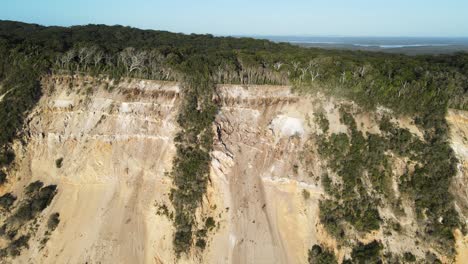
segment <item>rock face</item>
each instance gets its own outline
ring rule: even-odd
[[[219,231],[213,238],[213,245],[224,245],[222,249],[213,249],[215,257],[212,263],[300,263],[307,259],[307,251],[310,243],[316,235],[317,203],[322,191],[314,180],[299,169],[302,150],[306,141],[305,132],[310,129],[306,124],[307,108],[312,109],[310,102],[300,107],[300,98],[288,92],[289,87],[272,87],[266,86],[256,87],[224,86],[219,88],[223,104],[216,120],[218,135],[218,140],[213,153],[213,173],[215,184],[223,196],[223,207],[228,208]],[[305,201],[302,195],[303,188],[311,193],[310,201]],[[225,252],[229,252],[228,256],[215,256]],[[240,95],[231,95],[238,90]]]
[[[20,179],[16,186],[34,179],[59,185],[59,191],[48,210],[59,212],[61,221],[45,248],[39,251],[38,245],[32,244],[17,260],[26,263],[99,263],[139,263],[150,262],[159,257],[164,260],[171,259],[171,223],[165,218],[157,219],[155,207],[155,202],[166,198],[172,182],[165,173],[170,172],[175,151],[173,139],[177,130],[175,119],[177,115],[179,86],[156,82],[134,81],[117,85],[109,92],[91,79],[85,78],[55,77],[44,81],[45,94],[30,117],[28,126],[29,140],[18,160],[15,178]],[[57,168],[55,160],[63,159],[61,168]]]
[[[458,173],[452,184],[453,188],[451,192],[455,193],[457,208],[466,219],[468,219],[468,140],[468,112],[457,110],[449,110],[447,117],[447,120],[450,125],[451,130],[450,131],[451,142],[452,148],[456,154],[459,160]],[[460,232],[456,232],[457,244],[457,263],[465,263],[468,259],[468,236],[463,237]]]
[[[176,149],[173,140],[178,130],[177,120],[180,88],[178,84],[154,81],[128,80],[117,83],[107,80],[88,77],[54,76],[43,79],[44,95],[30,116],[25,129],[27,135],[24,140],[15,144],[17,159],[12,169],[9,183],[0,191],[0,195],[8,191],[18,193],[25,184],[35,180],[58,185],[58,192],[51,205],[42,212],[43,218],[55,211],[60,213],[60,223],[42,249],[40,241],[47,222],[41,220],[37,235],[13,262],[26,263],[306,263],[308,251],[315,243],[331,248],[340,260],[350,252],[345,249],[338,249],[335,240],[327,234],[319,220],[319,201],[326,195],[320,181],[325,163],[316,152],[314,135],[322,133],[314,118],[315,113],[324,112],[330,123],[330,131],[337,133],[347,131],[339,120],[338,107],[343,101],[319,95],[307,96],[292,93],[289,86],[252,86],[224,85],[217,87],[221,107],[212,128],[217,132],[213,153],[209,188],[199,213],[212,215],[217,224],[215,229],[210,233],[206,249],[177,259],[172,250],[173,225],[168,216],[159,212],[163,205],[171,210],[169,195],[172,184],[170,173]],[[447,118],[451,127],[452,146],[460,160],[459,173],[453,184],[459,211],[467,217],[468,114],[460,111],[450,111]],[[375,238],[383,240],[393,250],[402,252],[412,248],[417,256],[424,254],[425,248],[418,249],[409,236],[386,239],[380,231],[360,239],[364,241]],[[378,132],[377,114],[360,113],[354,116],[361,131]],[[466,258],[467,244],[458,233],[459,264]],[[410,121],[403,118],[398,123],[418,136],[422,133]],[[60,167],[56,161],[62,159]]]

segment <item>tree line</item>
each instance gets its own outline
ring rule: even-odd
[[[128,27],[95,25],[68,27],[46,27],[3,20],[0,24],[0,38],[8,47],[23,50],[28,53],[42,53],[52,69],[97,74],[107,74],[115,78],[124,77],[132,77],[165,80],[182,80],[187,72],[185,68],[195,59],[201,60],[192,71],[203,71],[213,83],[262,84],[289,84],[306,91],[324,87],[326,91],[343,95],[370,106],[381,104],[405,113],[423,112],[435,108],[444,111],[448,106],[461,109],[467,109],[468,75],[468,55],[464,53],[435,56],[412,56],[356,51],[325,50],[313,48],[302,48],[288,44],[248,38],[218,37],[194,34],[188,35],[152,30],[142,30]]]

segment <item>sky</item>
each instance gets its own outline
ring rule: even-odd
[[[173,32],[194,33],[209,33],[217,35],[269,35],[286,36],[299,35],[322,36],[380,36],[439,37],[468,37],[468,0],[293,0],[284,1],[274,0],[131,0],[0,0],[0,20],[13,20],[46,25],[57,25],[64,26],[90,24],[122,25],[148,29],[168,30]]]

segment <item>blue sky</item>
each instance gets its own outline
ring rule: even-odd
[[[47,25],[106,24],[118,24],[150,29],[157,29],[188,33],[208,33],[226,35],[306,35],[325,36],[329,35],[356,36],[453,36],[468,37],[468,0],[299,0],[280,1],[272,0],[132,0],[0,0],[0,19],[29,22]]]

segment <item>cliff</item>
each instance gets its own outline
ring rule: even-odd
[[[174,138],[179,130],[177,119],[180,106],[180,87],[179,83],[130,79],[117,82],[104,78],[56,75],[42,78],[43,96],[27,119],[22,140],[15,141],[16,160],[9,170],[9,182],[0,189],[0,195],[13,192],[19,201],[24,198],[23,188],[31,182],[40,181],[47,185],[57,185],[57,193],[31,226],[36,226],[27,246],[18,257],[5,257],[2,262],[29,263],[306,263],[311,246],[318,244],[330,250],[341,260],[350,256],[352,248],[340,244],[327,230],[320,219],[320,202],[331,196],[324,190],[323,175],[329,173],[334,182],[339,178],[329,169],[329,163],[319,152],[320,135],[350,133],[339,114],[344,105],[355,119],[358,132],[380,135],[379,120],[392,111],[382,108],[369,112],[349,101],[320,94],[301,94],[292,92],[289,86],[219,85],[216,90],[220,108],[212,127],[215,135],[207,194],[197,213],[211,216],[215,221],[215,227],[208,232],[206,248],[177,258],[173,251],[172,239],[174,232],[169,194],[172,187],[171,172],[176,151]],[[443,261],[449,261],[430,242],[419,238],[417,219],[413,204],[402,201],[403,214],[395,214],[391,205],[383,202],[378,208],[383,224],[379,229],[368,233],[352,232],[352,241],[366,243],[377,240],[385,246],[385,251],[395,254],[410,252],[419,259],[432,252]],[[456,208],[465,221],[468,216],[468,112],[450,109],[446,118],[450,126],[450,143],[458,159],[458,173],[452,184],[451,193],[455,196]],[[398,182],[408,167],[404,158],[389,154],[392,171],[391,184],[395,197],[401,197]],[[402,116],[391,120],[400,128],[408,130],[416,138],[424,140],[424,133],[410,118]],[[468,245],[467,238],[457,231],[457,259],[460,264],[467,258]],[[47,219],[55,212],[60,213],[60,223],[44,238],[49,228]],[[329,128],[325,132],[317,118],[319,113],[329,121]],[[390,223],[399,223],[401,231],[391,231]],[[8,212],[2,212],[2,222],[8,217]],[[7,241],[0,241],[2,248]]]

